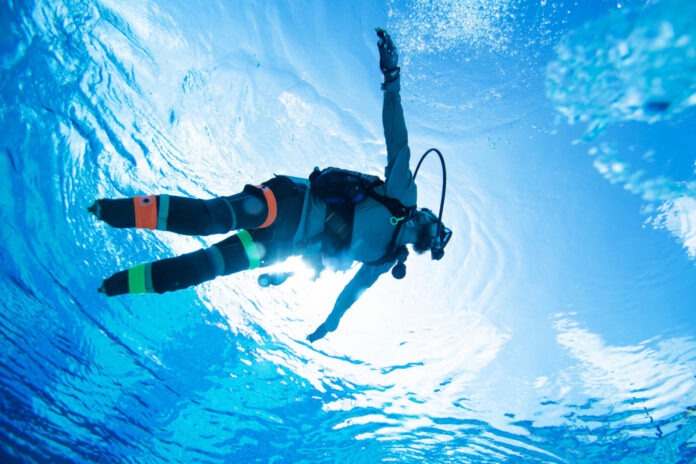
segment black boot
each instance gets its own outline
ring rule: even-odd
[[[98,289],[99,293],[103,293],[107,296],[114,296],[129,293],[128,270],[124,270],[116,273],[104,280],[101,287]]]
[[[88,212],[92,213],[97,219],[101,219],[101,212],[100,201],[96,200],[91,206],[87,208]]]
[[[130,228],[135,227],[135,215],[132,197],[122,199],[101,199],[97,200],[88,208],[88,212],[94,214],[96,218],[105,222],[113,227],[120,228]]]

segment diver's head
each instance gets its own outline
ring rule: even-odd
[[[436,235],[438,221],[436,216],[428,208],[423,208],[416,211],[413,218],[413,226],[415,229],[415,240],[413,243],[413,249],[418,254],[422,254],[430,249],[433,241]]]
[[[450,239],[452,232],[439,221],[437,216],[426,207],[416,211],[412,219],[415,230],[415,239],[413,242],[413,249],[418,255],[430,250],[432,259],[437,260],[441,259],[444,255],[444,249]]]

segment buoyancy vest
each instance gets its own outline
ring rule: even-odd
[[[416,208],[404,206],[399,200],[379,194],[375,189],[385,183],[379,177],[334,167],[330,167],[322,170],[316,168],[309,176],[311,194],[325,202],[327,206],[324,222],[324,231],[307,241],[313,243],[321,241],[322,253],[329,256],[338,256],[350,249],[351,244],[356,205],[371,197],[388,209],[391,214],[390,222],[395,227],[388,247],[383,257],[367,264],[380,264],[396,261],[405,250],[395,244],[402,224],[410,219]]]

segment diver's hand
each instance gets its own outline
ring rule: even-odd
[[[376,28],[376,32],[379,38],[378,42],[378,46],[380,57],[380,68],[385,77],[385,83],[393,82],[395,80],[399,77],[400,68],[398,66],[398,52],[390,36],[384,29]]]
[[[325,337],[328,332],[324,324],[322,323],[314,332],[306,337],[307,340],[311,343],[324,337]]]

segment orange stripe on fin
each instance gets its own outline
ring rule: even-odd
[[[157,203],[155,194],[148,196],[137,196],[133,198],[135,215],[135,225],[137,228],[150,229],[152,230],[157,228],[157,222],[158,218],[157,211]]]

